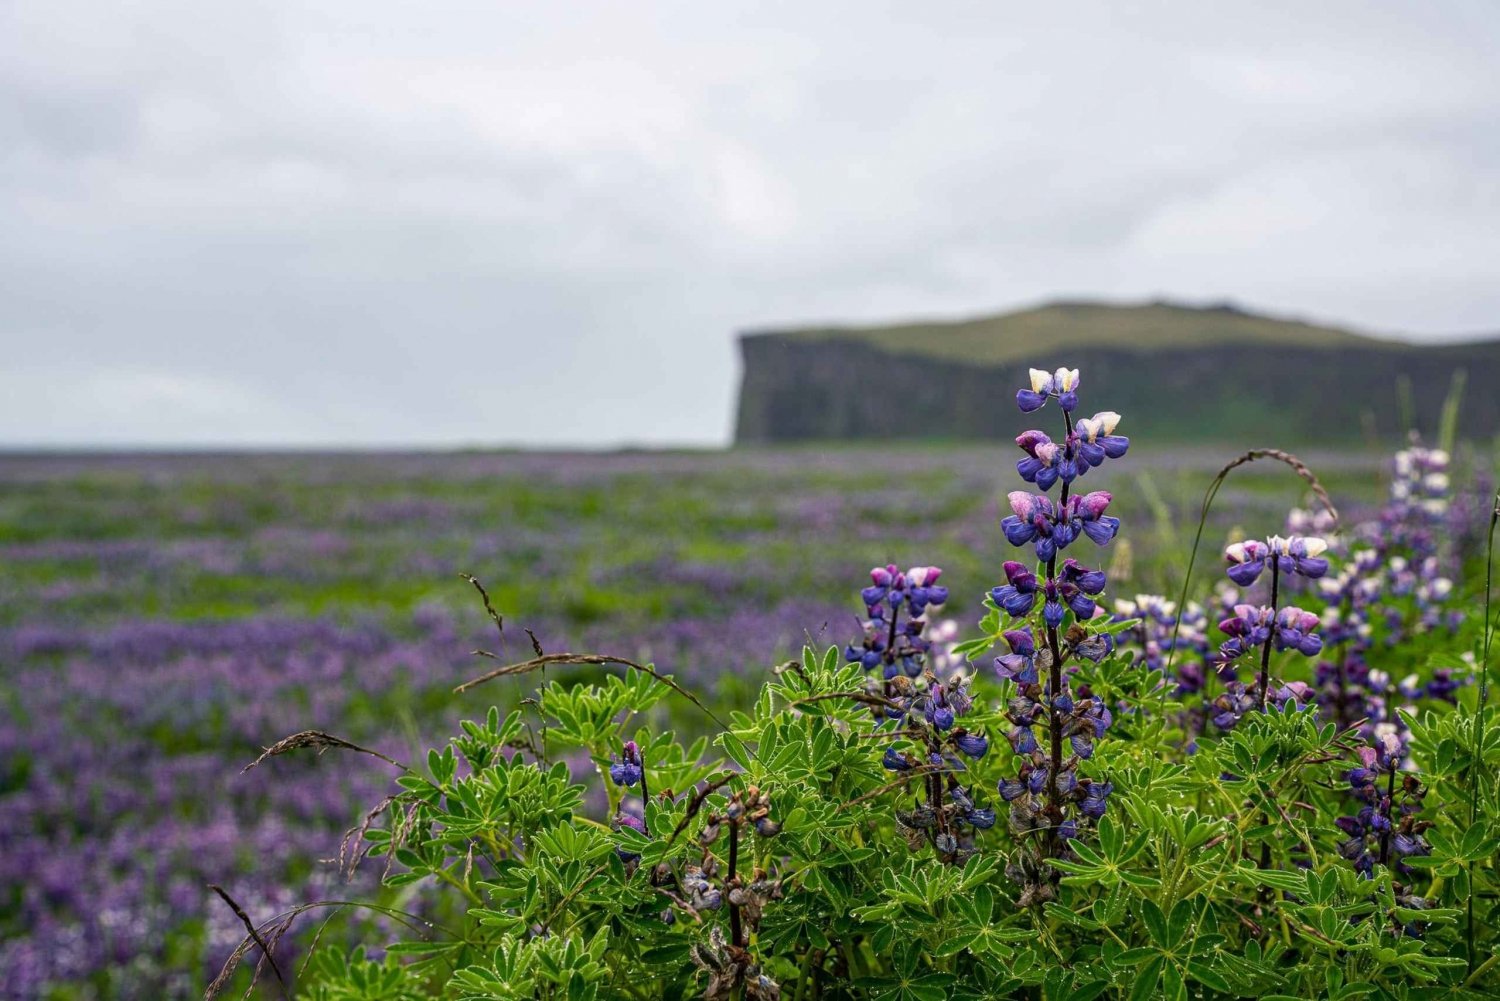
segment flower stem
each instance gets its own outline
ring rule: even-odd
[[[650,798],[647,781],[647,771],[644,759],[644,754],[640,755],[642,807],[642,821],[643,833],[649,835],[649,823],[647,815]]]
[[[726,884],[731,894],[735,886],[738,855],[739,830],[740,824],[737,819],[730,822],[730,833],[728,859],[728,871]],[[737,947],[744,948],[740,910],[739,906],[729,900],[731,935],[732,944]]]
[[[1259,708],[1263,712],[1267,710],[1269,691],[1269,662],[1273,641],[1275,636],[1277,608],[1279,597],[1279,556],[1273,558],[1271,566],[1271,596],[1270,600],[1271,616],[1270,632],[1263,644],[1258,689]],[[1263,841],[1259,861],[1259,869],[1266,870],[1271,868],[1271,849],[1269,841]],[[1270,895],[1268,890],[1262,890],[1262,905],[1269,903]],[[1263,825],[1269,823],[1269,811],[1263,811],[1261,820]]]
[[[1063,721],[1055,703],[1062,691],[1062,657],[1057,628],[1048,623],[1046,630],[1048,645],[1051,656],[1048,711],[1050,764],[1047,793],[1049,823],[1046,854],[1050,856],[1056,852],[1059,840],[1058,833],[1063,820],[1063,806],[1057,785],[1062,767],[1062,739]],[[1070,493],[1070,482],[1064,481],[1060,490],[1059,511],[1065,515]],[[1047,577],[1049,582],[1056,577],[1056,553],[1047,561]],[[1073,433],[1072,420],[1067,411],[1063,411],[1066,433],[1070,438]]]
[[[1276,617],[1278,609],[1279,591],[1279,557],[1273,559],[1271,566],[1271,595],[1270,599],[1271,621],[1270,632],[1263,644],[1260,670],[1258,698],[1260,711],[1264,712],[1268,706],[1269,688],[1269,662],[1276,629]]]
[[[1048,710],[1050,745],[1050,768],[1047,787],[1049,820],[1048,855],[1057,847],[1058,831],[1063,819],[1063,810],[1058,785],[1062,762],[1062,724],[1061,715],[1055,703],[1062,690],[1062,660],[1056,627],[1048,625],[1047,636],[1052,659],[1049,677],[1050,696]]]
[[[1389,858],[1389,844],[1390,846],[1396,767],[1396,762],[1392,760],[1390,766],[1390,770],[1384,813],[1387,824],[1386,830],[1382,832],[1380,840],[1380,863],[1388,866]]]

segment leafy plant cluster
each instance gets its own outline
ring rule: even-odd
[[[1057,401],[1063,434],[1023,433],[1018,473],[1040,492],[1013,492],[1003,534],[1021,553],[990,592],[977,636],[947,648],[933,639],[934,614],[948,597],[937,568],[876,568],[862,594],[866,627],[846,648],[812,649],[769,672],[753,704],[722,719],[654,666],[601,655],[544,654],[477,680],[586,665],[592,674],[546,678],[524,705],[468,722],[419,769],[400,765],[399,791],[373,808],[347,840],[352,860],[382,868],[387,895],[377,907],[396,924],[377,949],[314,948],[297,976],[276,964],[277,944],[297,914],[254,924],[226,973],[242,960],[314,1001],[649,998],[812,999],[1485,998],[1500,995],[1500,727],[1488,699],[1492,626],[1489,578],[1468,593],[1441,575],[1447,471],[1441,450],[1403,451],[1389,504],[1372,528],[1345,531],[1318,480],[1292,456],[1267,450],[1237,460],[1279,459],[1306,478],[1323,510],[1293,513],[1290,535],[1234,541],[1225,550],[1226,581],[1204,601],[1174,600],[1148,594],[1106,603],[1107,575],[1067,554],[1080,538],[1105,547],[1120,531],[1105,491],[1074,492],[1074,482],[1127,451],[1113,412],[1076,419],[1078,372],[1035,372],[1017,400],[1028,414]],[[712,719],[715,735],[688,742],[652,723],[663,700],[683,700]]]

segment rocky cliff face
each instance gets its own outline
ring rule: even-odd
[[[1207,346],[1144,351],[1099,346],[1058,358],[1041,346],[1013,362],[979,365],[887,351],[853,336],[808,337],[773,333],[742,336],[743,373],[736,436],[737,443],[896,438],[957,439],[1010,438],[1015,432],[1014,392],[1028,383],[1028,367],[1051,368],[1065,363],[1082,371],[1085,413],[1094,400],[1126,415],[1126,433],[1164,439],[1211,438],[1263,442],[1352,441],[1372,433],[1388,437],[1400,431],[1397,385],[1402,376],[1410,379],[1418,427],[1435,430],[1455,369],[1466,369],[1468,385],[1462,408],[1464,435],[1485,438],[1500,430],[1500,341],[1425,347],[1370,340],[1368,347]]]

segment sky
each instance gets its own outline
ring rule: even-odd
[[[741,330],[816,321],[863,322],[990,313],[1055,298],[1231,300],[1250,308],[1432,339],[1500,331],[1500,3],[1473,2],[1087,3],[446,3],[2,0],[0,33],[0,446],[719,445],[731,436]]]

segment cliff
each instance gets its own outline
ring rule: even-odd
[[[743,367],[736,436],[739,443],[888,438],[965,439],[1008,438],[1015,433],[1014,393],[1028,383],[1028,368],[1077,367],[1082,372],[1083,412],[1092,413],[1090,401],[1104,401],[1127,417],[1130,433],[1165,439],[1203,438],[1335,442],[1399,433],[1398,380],[1409,378],[1418,427],[1435,430],[1455,369],[1466,369],[1469,383],[1462,410],[1466,436],[1488,437],[1500,427],[1500,340],[1422,345],[1292,320],[1274,319],[1226,306],[1199,308],[1163,303],[1136,306],[1060,303],[1015,313],[964,321],[857,328],[828,327],[748,333],[740,337]]]

